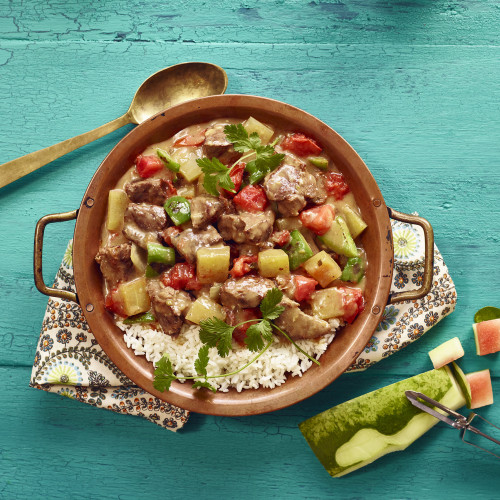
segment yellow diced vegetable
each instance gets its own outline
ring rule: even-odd
[[[135,267],[140,273],[144,273],[146,269],[147,263],[147,258],[146,251],[133,243],[131,250],[131,260]]]
[[[209,292],[209,296],[211,300],[217,301],[219,300],[221,287],[221,283],[216,283],[210,288]]]
[[[349,205],[345,205],[343,209],[343,215],[352,237],[354,239],[362,233],[366,229],[367,225],[364,221],[361,216],[352,209]]]
[[[321,318],[322,319],[328,319],[343,316],[344,312],[343,305],[343,293],[338,289],[334,287],[313,292],[309,301],[312,309],[312,314]]]
[[[150,299],[146,287],[146,281],[145,276],[122,284],[118,287],[118,293],[122,303],[124,311],[127,316],[135,315],[150,310]]]
[[[330,255],[325,251],[321,251],[306,261],[303,265],[304,269],[324,288],[330,284],[333,281],[341,276],[342,271],[338,265]]]
[[[261,140],[262,144],[267,144],[270,140],[274,134],[274,130],[252,117],[249,117],[243,124],[243,126],[246,130],[249,135],[254,132],[258,134]]]
[[[214,317],[223,320],[225,319],[225,315],[220,305],[206,296],[201,296],[194,301],[191,305],[189,310],[186,316],[186,320],[190,321],[196,324],[200,324],[201,321]]]
[[[264,277],[275,277],[281,274],[289,274],[289,259],[287,254],[282,249],[268,249],[258,253],[258,265],[259,273]]]
[[[230,246],[224,246],[215,248],[211,247],[206,247],[198,249],[197,254],[197,274],[198,280],[202,283],[207,283],[222,282],[226,280],[229,272],[230,256]]]
[[[196,162],[196,158],[190,158],[181,162],[179,173],[183,175],[185,179],[189,182],[196,180],[202,173],[201,169]]]
[[[124,214],[129,202],[128,196],[124,190],[120,189],[109,190],[108,199],[108,207],[106,227],[107,227],[108,231],[119,231],[123,226]]]

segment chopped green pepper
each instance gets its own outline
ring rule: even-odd
[[[175,263],[175,253],[174,249],[169,247],[165,247],[158,243],[148,243],[147,248],[147,264],[155,263],[164,264],[173,266]]]
[[[364,275],[365,268],[363,259],[359,257],[352,257],[348,259],[348,260],[343,270],[342,274],[340,278],[343,281],[347,281],[357,283],[361,280]]]
[[[164,207],[165,210],[174,224],[178,226],[190,220],[191,218],[190,208],[190,204],[187,199],[181,196],[173,196],[166,201]]]
[[[128,318],[123,321],[123,323],[128,325],[135,324],[145,324],[155,322],[156,320],[155,316],[150,312],[149,311],[144,313],[128,317]]]
[[[309,245],[299,230],[292,230],[290,234],[290,242],[283,248],[289,257],[289,265],[291,271],[296,270],[303,263],[313,256],[313,253]]]
[[[176,173],[178,173],[180,169],[180,164],[176,162],[169,156],[167,152],[163,150],[158,148],[156,151],[158,157],[164,162],[166,167],[170,170]]]
[[[311,164],[319,168],[324,170],[328,169],[328,165],[329,163],[327,158],[323,157],[309,157],[308,160]]]
[[[152,278],[156,277],[160,274],[155,268],[148,264],[145,271],[145,277],[148,278]]]

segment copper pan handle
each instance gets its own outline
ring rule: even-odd
[[[50,214],[43,217],[37,222],[35,231],[34,244],[34,278],[37,289],[42,293],[46,295],[72,301],[78,303],[78,298],[76,293],[70,291],[58,289],[52,287],[48,287],[43,280],[42,265],[43,239],[46,225],[52,223],[73,220],[77,218],[78,210],[74,210],[69,212],[54,214]]]
[[[418,225],[423,229],[425,242],[425,249],[424,272],[423,284],[419,289],[410,291],[391,293],[387,303],[392,304],[408,300],[416,300],[422,298],[430,292],[432,285],[434,262],[434,237],[432,225],[425,219],[419,216],[405,214],[388,207],[389,217],[398,221]]]

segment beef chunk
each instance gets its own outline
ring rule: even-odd
[[[109,287],[113,288],[120,282],[125,281],[128,279],[133,270],[133,264],[130,258],[131,252],[131,243],[124,243],[117,246],[106,247],[100,248],[95,258],[96,262],[100,265],[101,272]]]
[[[146,250],[148,243],[160,243],[159,237],[157,232],[153,231],[146,231],[142,229],[133,221],[124,222],[124,226],[122,231],[126,238],[140,247]]]
[[[235,214],[224,214],[219,217],[218,222],[218,228],[224,240],[232,240],[238,243],[258,243],[265,242],[269,237],[272,232],[275,218],[275,214],[270,208],[262,212],[252,212],[240,211]]]
[[[206,195],[200,195],[192,199],[191,204],[191,219],[194,229],[197,230],[202,229],[217,219],[223,212],[227,204],[224,199]]]
[[[196,253],[199,248],[213,246],[222,243],[223,241],[220,235],[213,226],[210,225],[206,228],[199,231],[195,231],[192,229],[187,229],[177,234],[173,234],[170,239],[172,244],[179,253],[191,264],[195,263],[196,259]]]
[[[278,288],[282,291],[284,295],[293,300],[295,294],[296,286],[294,276],[290,274],[286,275],[283,274],[276,276],[275,280]]]
[[[128,183],[124,187],[125,191],[132,202],[139,203],[149,203],[155,205],[163,205],[168,198],[174,194],[168,182],[164,179],[153,178],[151,179],[146,179]]]
[[[151,301],[154,314],[165,334],[170,335],[177,335],[180,331],[184,321],[184,317],[192,302],[191,296],[187,292],[164,286],[160,281],[148,281],[147,290]]]
[[[306,313],[301,310],[298,303],[289,299],[284,297],[280,303],[285,309],[283,313],[274,321],[278,327],[282,328],[285,332],[289,334],[292,339],[310,339],[322,336],[333,332],[332,327],[326,321]]]
[[[242,154],[234,150],[232,143],[228,141],[224,132],[224,125],[220,124],[208,129],[205,133],[205,140],[203,146],[203,155],[211,158],[216,157],[223,163],[227,165],[236,162],[242,155]]]
[[[168,223],[166,213],[163,207],[162,207],[145,203],[138,204],[132,203],[128,205],[125,214],[125,221],[134,221],[137,225],[140,228],[147,231],[160,231],[166,228]]]
[[[142,248],[147,249],[147,244],[152,242],[159,243],[158,231],[163,230],[168,224],[165,210],[161,207],[145,203],[139,204],[130,203],[125,213],[123,233],[127,238]]]
[[[326,192],[323,186],[321,177],[316,177],[309,173],[303,165],[299,167],[291,165],[285,163],[280,167],[267,175],[264,180],[263,185],[269,200],[277,202],[278,209],[284,217],[297,216],[302,209],[306,206],[308,200],[312,201],[317,204],[322,203],[326,200]]]
[[[244,276],[246,277],[235,279],[228,279],[222,286],[220,290],[220,301],[222,305],[226,307],[249,308],[258,307],[267,292],[275,286],[272,280],[255,276]]]

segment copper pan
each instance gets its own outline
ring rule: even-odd
[[[351,146],[336,132],[312,115],[285,103],[261,97],[241,95],[222,95],[198,99],[175,106],[136,127],[114,147],[95,173],[86,191],[79,209],[72,212],[44,216],[38,223],[35,236],[35,256],[34,269],[37,288],[44,294],[76,301],[80,304],[92,332],[103,349],[120,370],[139,386],[160,399],[189,410],[212,415],[236,416],[260,414],[283,408],[303,400],[323,389],[343,373],[367,344],[381,319],[382,312],[387,304],[420,298],[428,293],[432,283],[433,257],[433,233],[431,225],[423,218],[400,213],[387,207],[378,186],[367,167]],[[168,392],[161,393],[153,388],[153,366],[142,356],[137,356],[125,345],[121,331],[114,325],[112,315],[105,310],[101,275],[93,259],[99,247],[100,229],[105,217],[107,205],[107,193],[131,165],[135,157],[149,145],[169,137],[187,126],[217,118],[232,117],[244,119],[248,116],[290,130],[300,131],[316,138],[346,177],[368,227],[361,236],[368,260],[365,309],[352,324],[342,329],[321,358],[321,366],[314,365],[301,377],[292,377],[283,385],[273,389],[246,390],[240,393],[235,390],[214,394],[207,390],[193,390],[191,384],[174,382]],[[423,286],[420,290],[390,294],[394,258],[390,217],[398,220],[420,225],[424,229],[426,261]],[[44,227],[49,223],[75,219],[76,223],[74,235],[73,259],[76,293],[50,288],[44,284],[41,270]]]

